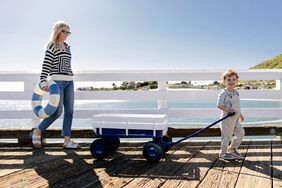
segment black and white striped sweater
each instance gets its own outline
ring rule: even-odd
[[[65,43],[64,44],[66,48],[64,50],[60,48],[55,48],[55,46],[53,43],[49,43],[46,49],[42,70],[40,77],[41,86],[45,85],[46,84],[46,80],[49,74],[51,76],[53,80],[72,80],[73,73],[71,69],[71,55],[70,46]]]

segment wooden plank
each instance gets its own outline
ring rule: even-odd
[[[47,154],[38,153],[39,156],[26,157],[23,170],[0,177],[1,187],[3,182],[3,186],[35,186],[86,186],[93,187],[94,185],[98,187],[118,187],[126,185],[130,187],[134,185],[142,187],[157,187],[161,186],[166,187],[193,187],[197,186],[202,187],[206,187],[209,182],[211,186],[217,185],[220,187],[234,187],[234,177],[238,171],[238,167],[236,164],[226,165],[221,164],[217,161],[213,160],[213,156],[217,155],[219,144],[214,142],[209,144],[195,155],[191,160],[187,159],[187,154],[183,147],[175,151],[172,155],[168,155],[164,160],[155,165],[147,165],[142,156],[142,145],[133,145],[125,146],[123,143],[115,157],[102,161],[93,161],[86,146],[81,150],[77,150],[73,154],[63,155],[60,154],[61,148],[59,145],[45,148]],[[240,188],[243,177],[247,181],[253,181],[248,185],[245,181],[243,184],[250,187],[257,187],[256,181],[260,181],[262,187],[271,185],[270,148],[270,142],[255,141],[250,145],[244,165],[247,163],[252,163],[248,173],[243,165],[236,186]],[[277,141],[272,143],[273,157],[273,187],[281,187],[281,142]],[[0,145],[0,157],[2,152],[3,159],[11,159],[15,164],[16,160],[21,159],[15,154],[20,152],[21,147],[17,147],[13,144],[14,150],[9,151],[7,145]],[[202,145],[198,143],[195,143],[195,148]],[[268,176],[270,184],[265,184]],[[31,152],[27,147],[25,152]],[[53,155],[58,158],[52,160]],[[6,181],[10,181],[10,184],[5,184]],[[131,153],[127,148],[133,149]],[[185,163],[181,160],[189,160]],[[264,176],[267,171],[269,175]],[[263,181],[258,180],[258,178],[263,179]],[[257,170],[262,173],[256,173]]]
[[[40,165],[41,163],[50,161],[55,159],[59,157],[62,157],[75,151],[71,150],[67,151],[62,151],[62,144],[58,145],[59,144],[50,144],[48,148],[37,150],[33,150],[32,148],[28,147],[13,147],[5,148],[6,150],[5,151],[0,153],[0,176],[2,176],[19,171],[25,169],[31,169],[35,167],[36,165]],[[47,154],[52,154],[50,155]]]
[[[107,175],[102,177],[102,179],[100,176],[100,183],[101,183],[103,187],[121,187],[131,181],[139,175],[145,171],[151,168],[155,165],[153,164],[149,164],[143,157],[142,153],[140,153],[140,157],[136,156],[135,157],[131,159],[131,163],[125,166],[127,167],[122,169],[118,167],[118,170],[110,169],[106,169],[106,171]],[[171,154],[185,144],[182,143],[172,148],[171,149],[167,154]],[[94,187],[98,187],[97,182],[93,183],[91,183],[87,186]]]
[[[96,172],[96,168],[92,169],[86,173],[78,177],[74,178],[67,179],[67,181],[63,181],[62,184],[57,184],[55,185],[65,186],[76,185],[82,187],[82,186],[89,187],[98,187],[102,185],[104,187],[111,187],[114,185],[117,187],[124,185],[144,172],[151,168],[152,168],[156,165],[148,164],[143,157],[141,150],[134,155],[126,155],[122,157],[122,160],[118,160],[115,158],[108,163],[108,167],[104,167],[104,171],[101,173],[97,173],[98,178],[96,180],[92,176],[94,169]],[[169,153],[172,152],[182,145],[182,143],[176,146],[178,147],[173,147]],[[202,142],[193,143],[195,146],[202,147]]]
[[[62,155],[56,151],[51,153],[46,152],[40,155],[40,159],[34,159],[35,163],[32,168],[23,170],[0,178],[0,181],[5,183],[4,187],[13,185],[22,186],[27,186],[27,185],[36,187],[41,186],[49,186],[59,181],[68,177],[69,176],[73,176],[84,172],[88,170],[93,168],[93,159],[89,151],[88,146],[86,150],[76,150],[78,151],[70,150],[66,150],[66,152],[71,151],[68,155]],[[55,155],[58,154],[56,159],[45,162],[44,159],[49,159],[51,154]],[[121,155],[121,153],[117,152],[113,154],[113,156],[117,155]],[[125,149],[121,146],[122,150]]]
[[[167,158],[163,159],[161,159],[159,163],[155,164],[150,164],[146,162],[148,161],[136,161],[140,164],[138,165],[133,165],[124,171],[113,174],[111,174],[111,180],[105,184],[103,182],[103,186],[108,187],[121,187],[127,184],[128,184],[137,178],[142,174],[146,173],[146,172],[151,170],[158,166],[165,161],[166,161]],[[178,145],[175,145],[177,146],[171,148],[171,150],[167,152],[168,159],[170,156],[175,154],[176,150],[182,150],[182,149],[185,144],[186,143],[182,143]]]
[[[89,186],[92,187],[102,187],[102,180],[110,180],[110,173],[117,173],[121,171],[125,170],[129,167],[135,164],[136,160],[136,159],[140,159],[144,160],[142,157],[142,150],[143,144],[135,148],[122,153],[122,154],[115,157],[110,160],[104,161],[97,161],[99,160],[89,161],[93,164],[95,165],[91,167],[92,168],[87,167],[85,172],[78,174],[77,172],[73,172],[73,174],[66,177],[59,181],[54,184],[53,185],[53,186],[58,187],[70,187],[68,186],[85,187]]]
[[[272,141],[272,157],[273,175],[273,187],[276,188],[282,188],[282,142],[280,141]]]
[[[228,162],[229,161],[224,161],[220,159],[218,159],[213,167],[210,169],[205,177],[198,187],[207,188],[205,187],[210,187],[214,185],[216,185],[216,187],[233,188],[235,185],[237,181],[238,175],[239,177],[240,172],[243,162],[243,160],[236,160]],[[245,156],[250,143],[249,141],[244,141],[246,142],[243,142],[239,149],[239,153],[240,152]]]
[[[58,172],[58,168],[63,168],[64,166],[73,167],[72,163],[81,165],[82,163],[79,162],[79,156],[75,155],[75,153],[73,153],[69,155],[64,157],[59,157],[54,160],[44,163],[34,167],[34,168],[22,170],[7,176],[0,178],[0,182],[4,182],[4,187],[12,186],[16,186],[21,187],[28,186],[33,187],[48,186],[59,177],[55,177],[64,175]],[[53,178],[48,177],[48,173],[53,173]],[[49,156],[45,153],[44,157],[48,158]],[[61,172],[64,173],[64,171]]]
[[[23,169],[23,160],[26,158],[28,158],[33,150],[31,147],[22,146],[18,146],[18,144],[0,144],[0,176],[3,176],[20,170]]]
[[[247,152],[241,171],[236,184],[236,187],[240,188],[243,187],[253,187],[260,188],[270,187],[272,186],[271,169],[271,141],[267,141],[263,142],[259,141],[252,141]]]
[[[0,177],[5,175],[13,173],[22,169],[23,169],[22,166],[23,162],[22,160],[8,159],[1,159],[0,162]],[[6,164],[11,164],[9,165],[8,165]],[[12,164],[14,165],[10,165]]]
[[[161,185],[169,178],[174,174],[188,161],[192,158],[204,147],[209,143],[207,141],[203,141],[200,146],[198,143],[190,142],[189,142],[178,150],[177,150],[171,155],[167,157],[162,161],[143,173],[137,178],[136,178],[124,187],[158,187]]]
[[[108,167],[108,160],[111,160],[112,156],[107,160],[103,161],[99,161],[95,160],[94,164],[92,156],[88,159],[84,157],[81,160],[70,162],[70,164],[64,165],[62,167],[62,165],[58,168],[51,170],[45,171],[50,167],[46,167],[43,172],[40,173],[40,177],[41,176],[48,180],[49,186],[61,185],[59,186],[61,186],[67,183],[65,180],[68,179],[75,179],[90,170],[92,171],[90,181],[97,179],[99,183],[99,177],[106,172],[104,171],[105,166]],[[123,158],[124,153],[130,154],[131,151],[120,152],[124,150],[123,146],[119,151],[114,153],[114,155],[118,156],[119,159]],[[140,150],[139,145],[140,147],[140,143],[138,143],[138,147],[129,147],[132,151],[136,150]],[[81,151],[77,151],[76,154],[82,156],[80,155],[84,156],[87,154],[90,155],[88,149],[84,155],[82,155]],[[82,185],[81,181],[78,185]],[[37,186],[37,183],[35,183],[34,186]],[[72,156],[71,160],[74,160]],[[94,167],[98,167],[94,169]],[[114,160],[117,161],[119,160]]]
[[[188,161],[172,176],[161,186],[162,188],[167,187],[167,188],[176,187],[181,187],[185,188],[190,187],[195,187],[202,181],[209,170],[214,164],[218,157],[220,142],[211,142],[207,145],[196,154],[192,159]]]
[[[244,127],[246,134],[246,136],[253,136],[270,135],[270,129],[274,129],[277,135],[282,133],[282,129],[281,125],[261,125],[263,126],[255,127]],[[10,138],[18,138],[24,140],[30,140],[29,134],[31,130],[29,129],[0,129],[0,137],[1,139]],[[199,128],[177,128],[169,127],[168,130],[168,135],[172,137],[183,137],[187,135],[191,134],[201,129]],[[93,130],[94,129],[83,129],[76,128],[72,129],[72,138],[95,138],[96,136]],[[216,128],[211,128],[195,136],[201,137],[218,136],[220,136],[220,130],[217,126]],[[61,133],[61,129],[49,129],[45,131],[46,138],[62,138]]]

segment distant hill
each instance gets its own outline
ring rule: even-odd
[[[282,69],[282,54],[279,55],[263,62],[253,67],[250,68],[253,69]]]

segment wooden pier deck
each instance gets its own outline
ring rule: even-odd
[[[102,161],[98,161],[93,159],[89,151],[89,143],[82,144],[82,149],[78,150],[63,150],[60,144],[48,144],[44,149],[34,150],[28,146],[19,146],[18,144],[0,143],[0,187],[126,187],[130,188],[135,187],[169,187],[213,187],[240,187],[260,187],[264,188],[273,187],[275,188],[282,187],[282,142],[277,140],[266,140],[262,141],[254,140],[246,141],[242,143],[241,151],[245,156],[244,160],[239,161],[225,162],[218,159],[218,155],[220,143],[216,141],[190,141],[179,144],[173,147],[159,163],[155,164],[148,164],[142,156],[142,151],[143,143],[122,142],[121,147],[107,159]]]

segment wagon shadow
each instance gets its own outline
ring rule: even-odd
[[[108,176],[123,178],[146,178],[151,180],[160,178],[166,180],[170,179],[183,180],[200,180],[201,176],[201,170],[209,169],[215,166],[221,168],[235,167],[240,168],[244,165],[244,167],[248,168],[254,172],[251,176],[257,176],[253,174],[259,170],[264,175],[271,176],[270,172],[271,168],[269,165],[271,161],[260,161],[254,160],[250,161],[249,159],[229,161],[220,160],[217,153],[207,153],[200,150],[194,153],[193,151],[188,149],[188,153],[174,154],[166,155],[162,160],[157,163],[148,163],[144,158],[141,151],[137,154],[133,154],[125,155],[121,153],[119,159],[114,159],[106,162],[105,171],[110,175]],[[282,167],[282,161],[275,163],[277,167],[273,167],[273,170],[278,174],[282,174],[282,171],[277,168],[278,166]],[[217,146],[215,146],[219,143],[214,144],[216,145],[206,146],[205,149],[213,151]],[[250,152],[247,156],[254,156],[258,154]],[[260,152],[259,155],[269,155],[269,153]],[[282,180],[282,175],[276,177],[277,179]],[[272,155],[279,155],[279,153],[273,152]],[[250,163],[254,165],[246,165]],[[199,147],[201,143],[197,146],[194,147]],[[190,160],[184,160],[190,158]]]

